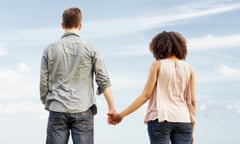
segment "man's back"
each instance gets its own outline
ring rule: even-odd
[[[60,40],[48,46],[44,52],[42,61],[47,67],[41,69],[48,72],[48,78],[43,75],[42,79],[48,79],[48,91],[47,95],[45,99],[45,104],[46,108],[52,111],[72,113],[80,112],[86,110],[94,104],[96,104],[93,87],[93,73],[101,69],[103,77],[98,77],[100,80],[109,82],[109,77],[108,79],[107,73],[101,65],[96,65],[96,62],[101,63],[102,61],[97,52],[95,48],[91,46],[82,40],[80,38],[78,34],[74,33],[66,32]]]

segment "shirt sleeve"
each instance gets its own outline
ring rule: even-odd
[[[40,78],[40,99],[43,104],[45,104],[45,100],[48,92],[48,73],[49,75],[48,68],[48,63],[47,50],[45,50],[42,57],[41,62]]]
[[[107,71],[107,70],[102,58],[97,50],[94,53],[93,64],[95,75],[95,80],[97,84],[97,90],[96,94],[99,95],[100,95],[104,92],[105,88],[110,87],[111,85],[110,79],[108,74]]]

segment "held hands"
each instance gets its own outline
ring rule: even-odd
[[[114,125],[115,125],[121,122],[123,118],[120,114],[116,113],[108,113],[108,123]]]

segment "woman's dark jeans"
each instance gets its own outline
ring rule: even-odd
[[[151,144],[170,144],[170,140],[171,142],[171,144],[191,144],[192,140],[192,123],[172,122],[163,121],[165,122],[160,122],[157,120],[153,120],[155,121],[149,121],[148,124],[148,132]]]

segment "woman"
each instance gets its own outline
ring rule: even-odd
[[[150,44],[150,50],[155,58],[156,59],[152,64],[150,69],[149,76],[142,94],[128,107],[119,114],[113,113],[109,113],[109,123],[114,125],[120,122],[125,117],[136,110],[149,100],[149,104],[145,118],[145,123],[147,123],[149,136],[151,144],[174,144],[189,144],[193,143],[193,130],[195,122],[196,109],[195,90],[195,75],[193,69],[185,60],[187,53],[186,41],[182,35],[176,32],[168,32],[164,31],[156,35],[152,40]]]

